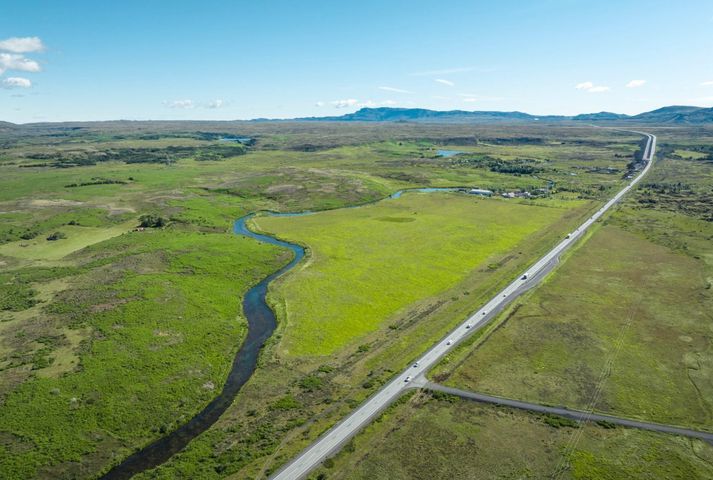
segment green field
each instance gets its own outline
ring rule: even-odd
[[[278,314],[279,328],[264,348],[257,371],[219,422],[163,466],[141,476],[169,478],[264,477],[380,386],[590,212],[619,184],[638,141],[637,136],[582,128],[401,125],[392,126],[235,123],[127,123],[32,126],[0,135],[0,403],[0,477],[92,478],[138,448],[182,424],[218,393],[245,330],[239,297],[252,284],[287,260],[282,251],[230,235],[234,219],[257,210],[293,211],[331,209],[377,201],[400,189],[430,186],[481,186],[500,192],[530,189],[537,197],[530,200],[478,199],[463,195],[409,195],[358,209],[334,210],[302,218],[257,220],[275,223],[275,231],[308,245],[309,260],[271,288],[270,299]],[[217,140],[225,134],[254,137],[254,146],[231,149]],[[164,227],[133,231],[145,213],[161,217]],[[437,148],[467,149],[459,159],[436,158]],[[324,281],[345,276],[351,284]],[[366,306],[361,295],[379,298]],[[316,294],[321,287],[330,297]]]
[[[275,295],[283,299],[289,327],[280,346],[288,356],[330,355],[379,328],[411,303],[437,295],[459,283],[472,271],[484,266],[488,260],[505,254],[526,241],[528,236],[549,226],[563,215],[565,208],[533,206],[498,200],[486,200],[457,193],[409,193],[399,198],[360,208],[326,212],[302,217],[259,217],[254,221],[258,227],[281,238],[307,245],[310,253],[309,261],[299,272],[288,276],[275,291]],[[571,207],[581,206],[581,202],[571,202]]]
[[[596,425],[572,426],[557,423],[555,417],[546,417],[503,408],[482,405],[448,397],[431,400],[427,394],[418,394],[405,403],[395,407],[346,446],[343,451],[312,475],[312,479],[324,478],[332,480],[389,479],[393,480],[468,479],[533,479],[555,478],[579,480],[606,479],[669,479],[688,480],[713,478],[713,447],[702,441],[620,428],[611,429]]]
[[[0,446],[0,470],[4,478],[63,477],[85,476],[107,462],[111,451],[124,454],[172,429],[205,405],[225,380],[231,359],[247,329],[238,304],[246,289],[282,262],[277,249],[225,234],[201,234],[174,231],[132,233],[119,236],[83,251],[81,263],[72,258],[77,266],[57,269],[27,267],[2,275],[4,288],[19,280],[34,288],[56,289],[38,305],[6,319],[0,326],[3,339],[1,374],[4,395],[0,418],[4,438]]]
[[[707,197],[696,192],[705,191],[713,168],[702,162],[666,159],[661,160],[636,194],[568,258],[541,287],[521,300],[500,317],[504,324],[479,346],[466,348],[451,356],[435,373],[435,378],[461,387],[529,401],[602,411],[627,417],[713,430],[713,357],[710,338],[713,276],[713,226],[696,216],[705,215]],[[675,185],[679,183],[690,186],[670,195],[656,193],[661,185]]]
[[[713,428],[713,410],[706,399],[713,397],[713,359],[709,347],[709,312],[713,310],[713,299],[706,288],[709,281],[699,261],[671,251],[611,224],[600,229],[535,293],[509,312],[506,325],[495,333],[464,362],[458,366],[448,380],[449,384],[503,396],[582,409],[589,408],[622,416],[709,429]]]

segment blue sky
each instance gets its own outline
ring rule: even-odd
[[[475,110],[518,110],[536,114],[571,114],[606,110],[632,114],[671,104],[713,106],[713,2],[553,0],[529,1],[388,1],[226,1],[124,1],[119,2],[7,0],[0,11],[0,120],[18,122],[119,119],[237,119],[344,114],[365,106],[393,106]]]

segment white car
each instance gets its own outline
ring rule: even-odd
[[[413,365],[413,368],[417,368],[419,366],[419,362],[415,362]]]
[[[466,329],[470,329],[472,326],[473,325],[469,323],[469,325],[468,323],[465,327]]]
[[[407,383],[411,381],[412,379],[412,377],[411,376],[407,376],[404,381],[406,382],[404,383]]]
[[[447,342],[447,345],[451,345],[453,342],[454,341],[449,339]]]

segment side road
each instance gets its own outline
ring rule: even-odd
[[[683,436],[704,440],[713,444],[713,433],[688,429],[674,426],[641,421],[608,415],[570,409],[565,407],[553,407],[478,393],[458,389],[426,381],[421,384],[414,383],[414,387],[432,391],[436,391],[478,402],[498,405],[535,412],[555,415],[582,422],[606,422],[627,427]]]

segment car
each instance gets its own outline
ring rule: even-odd
[[[415,362],[413,365],[413,368],[417,368],[419,366],[419,362]]]
[[[468,329],[470,329],[472,326],[473,325],[469,323],[467,324],[466,324],[465,328]]]
[[[411,376],[407,376],[404,381],[406,382],[404,383],[407,383],[411,381],[412,379],[412,377]]]
[[[567,239],[571,238],[572,234],[570,233],[569,232],[566,236]]]
[[[521,279],[524,280],[526,280],[528,278],[528,274],[523,274],[525,275],[522,275]]]
[[[483,311],[482,314],[482,315],[486,315],[487,313],[487,311]]]
[[[454,341],[450,339],[447,341],[447,345],[451,345],[453,342]]]
[[[503,294],[503,298],[507,297],[507,294]]]

